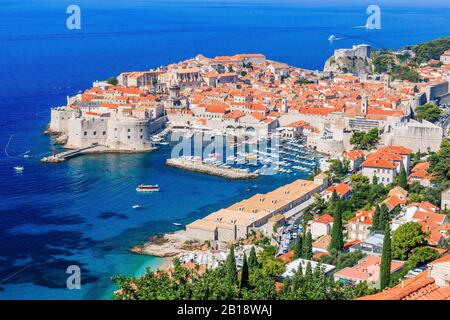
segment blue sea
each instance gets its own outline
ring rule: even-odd
[[[322,69],[325,60],[335,49],[365,42],[376,48],[395,48],[448,35],[450,24],[450,7],[428,6],[403,2],[397,7],[382,6],[382,30],[367,30],[362,28],[367,18],[365,1],[346,1],[344,6],[337,1],[265,1],[261,3],[246,1],[194,1],[96,0],[73,1],[1,0],[0,6],[0,299],[110,299],[115,287],[110,277],[117,274],[138,275],[147,267],[158,268],[161,259],[130,254],[128,248],[145,241],[154,234],[176,230],[172,222],[187,223],[257,192],[266,192],[301,176],[265,176],[250,182],[235,182],[165,167],[164,162],[171,152],[168,146],[152,153],[128,155],[92,155],[79,157],[57,165],[41,164],[38,159],[51,153],[52,143],[42,132],[49,121],[50,108],[64,104],[67,96],[90,87],[92,82],[132,70],[144,70],[179,61],[200,54],[211,56],[253,52],[265,54],[268,58],[311,69]],[[75,3],[81,8],[81,30],[68,30],[66,26],[66,8]],[[81,267],[81,290],[66,289],[67,268],[70,264]],[[160,184],[162,190],[158,194],[140,195],[135,192],[136,185],[143,182]],[[17,165],[25,166],[25,171],[18,175],[12,168]],[[134,210],[130,207],[136,203],[144,204],[144,210]],[[327,39],[332,34],[342,39],[331,43]]]

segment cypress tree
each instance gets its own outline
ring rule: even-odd
[[[399,174],[397,178],[397,184],[404,189],[407,189],[407,176],[406,171],[403,165],[401,165],[400,173]]]
[[[377,230],[385,230],[386,227],[389,223],[389,213],[387,205],[384,203],[382,203],[380,207],[380,214],[378,228]]]
[[[285,277],[283,281],[283,283],[281,289],[280,298],[285,300],[289,299],[290,292],[291,290],[292,282],[290,278],[291,277]]]
[[[419,149],[414,155],[414,160],[413,160],[415,164],[419,163],[421,159],[421,153]]]
[[[302,258],[310,260],[311,259],[313,255],[312,250],[312,236],[310,231],[309,230],[306,234],[305,239],[303,244],[302,253]]]
[[[300,263],[297,270],[296,274],[301,278],[303,277],[303,268],[301,263]]]
[[[319,278],[321,277],[322,267],[321,263],[318,263],[315,268],[313,272],[313,274],[314,278],[320,279]]]
[[[391,238],[389,224],[387,224],[385,230],[383,245],[381,260],[380,267],[380,289],[382,290],[388,286],[389,285],[391,272],[390,271],[392,258],[391,255]]]
[[[235,257],[234,250],[234,246],[232,245],[229,253],[226,259],[225,265],[226,269],[226,273],[227,279],[229,283],[235,285],[237,282],[237,271]]]
[[[311,279],[313,275],[311,263],[309,262],[307,262],[305,273],[304,277],[307,279]]]
[[[250,268],[254,268],[258,266],[258,262],[256,254],[255,247],[252,247],[249,254],[248,261],[248,267]]]
[[[248,287],[249,274],[247,258],[245,253],[244,253],[242,270],[241,275],[240,289],[244,288]]]
[[[335,202],[339,201],[339,197],[336,191],[337,190],[333,190],[330,200],[333,203],[337,203]]]
[[[294,250],[294,259],[297,259],[302,257],[303,255],[303,239],[301,235],[299,235],[295,243]]]
[[[374,185],[378,185],[378,178],[374,175],[372,179],[372,184]]]
[[[379,229],[380,215],[381,212],[380,207],[379,205],[376,205],[374,214],[372,219],[373,221],[371,229],[373,231],[375,231]]]
[[[342,206],[340,202],[339,202],[333,216],[334,220],[333,223],[332,232],[331,237],[332,235],[330,246],[330,250],[336,250],[337,253],[341,252],[344,243],[343,242],[343,238],[342,217]]]

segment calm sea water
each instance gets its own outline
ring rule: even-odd
[[[68,31],[65,25],[66,9],[72,1],[34,1],[2,0],[0,4],[0,184],[0,298],[109,299],[114,288],[109,277],[120,273],[128,275],[138,274],[147,266],[157,267],[159,259],[129,254],[128,248],[147,239],[152,234],[174,230],[173,222],[188,223],[211,212],[257,192],[266,192],[299,176],[262,177],[253,182],[232,182],[208,176],[180,171],[163,166],[170,151],[168,147],[151,154],[83,156],[58,165],[43,165],[37,160],[51,151],[51,142],[42,132],[49,119],[49,107],[64,104],[66,95],[73,94],[90,86],[91,82],[129,70],[143,70],[188,58],[200,53],[210,56],[250,52],[265,53],[269,58],[313,69],[321,69],[326,58],[337,48],[363,42],[374,46],[395,48],[447,35],[450,25],[450,8],[382,7],[382,30],[368,31],[360,28],[366,21],[365,6],[306,6],[294,2],[266,1],[260,6],[248,2],[206,1],[75,1],[82,9],[82,31]],[[66,290],[66,267],[73,264],[80,265],[82,272],[82,290]],[[152,195],[137,195],[134,189],[140,182],[159,183],[162,189],[160,193]],[[12,168],[16,165],[26,166],[24,174],[16,174]],[[332,33],[342,39],[331,44],[326,40]],[[130,208],[135,203],[142,203],[146,209],[137,211]],[[30,159],[20,157],[29,150]]]

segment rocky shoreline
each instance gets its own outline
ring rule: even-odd
[[[204,251],[208,249],[206,245],[194,242],[186,238],[184,229],[173,233],[168,233],[161,236],[154,236],[147,242],[142,245],[135,246],[130,249],[130,251],[137,254],[153,256],[163,258],[174,257],[182,253],[194,251]]]

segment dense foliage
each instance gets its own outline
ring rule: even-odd
[[[410,254],[413,249],[426,243],[426,236],[422,229],[421,224],[414,222],[409,222],[402,225],[396,230],[393,232],[392,239],[392,257],[395,259],[407,260]]]
[[[375,129],[372,129],[367,132],[362,132],[358,131],[354,132],[350,140],[350,142],[354,147],[356,149],[371,150],[376,148],[380,139],[379,135],[379,131],[377,128],[373,128]]]
[[[422,120],[426,120],[431,122],[435,122],[438,121],[441,116],[442,116],[443,112],[439,107],[432,103],[427,103],[425,104],[417,107],[415,111],[416,111],[416,115],[417,119]]]
[[[439,39],[434,40],[420,44],[414,46],[413,49],[415,56],[414,60],[418,63],[423,63],[433,59],[438,61],[440,57],[446,50],[450,49],[450,37],[444,37]]]
[[[428,201],[436,205],[440,205],[441,197],[441,192],[439,188],[428,188],[423,186],[418,182],[413,182],[413,183],[409,185],[408,189],[410,197],[410,202],[417,202]]]
[[[334,159],[330,161],[329,173],[330,173],[333,180],[340,181],[349,171],[349,161],[345,159],[341,161],[340,159]]]
[[[273,256],[276,248],[267,245],[259,255],[257,264],[251,263],[251,252],[248,260],[244,259],[243,267],[240,271],[240,282],[234,276],[235,267],[230,266],[234,258],[228,257],[225,263],[214,269],[209,269],[201,276],[197,269],[188,269],[182,266],[179,261],[175,259],[173,270],[170,274],[164,271],[153,272],[149,269],[142,277],[129,277],[119,276],[114,278],[120,289],[115,293],[114,298],[121,300],[190,300],[194,299],[203,300],[227,300],[246,299],[253,300],[294,299],[351,299],[364,295],[372,293],[365,284],[354,287],[336,283],[333,278],[324,276],[320,266],[313,271],[309,263],[304,273],[301,269],[296,271],[293,277],[285,280],[281,289],[277,291],[275,283],[277,279],[285,269],[284,264]]]
[[[408,62],[409,62],[409,55],[395,55],[387,50],[383,50],[378,52],[375,52],[372,61],[375,73],[387,73],[391,75],[392,79],[407,80],[413,82],[419,82],[419,75]]]
[[[312,270],[311,265],[308,264],[305,271],[299,268],[292,278],[286,278],[278,295],[278,298],[284,300],[336,300],[351,299],[371,293],[366,284],[364,283],[355,287],[342,285],[338,282],[334,282],[332,278],[324,276],[318,266],[315,270]]]
[[[450,176],[450,141],[444,139],[441,144],[440,149],[437,153],[430,154],[429,160],[431,165],[430,168],[433,177],[433,181],[439,185],[442,190],[449,186]]]
[[[343,206],[341,201],[339,201],[338,203],[337,201],[337,206],[334,212],[333,218],[334,218],[332,229],[331,236],[330,250],[334,250],[339,253],[342,249],[344,244],[343,229],[343,223],[342,218],[343,210]]]
[[[338,271],[344,268],[348,267],[352,267],[356,265],[361,259],[365,257],[365,254],[360,251],[356,251],[348,253],[336,252],[335,251],[328,255],[323,255],[319,258],[319,262],[326,264],[334,265],[336,267],[335,271]]]
[[[116,86],[118,83],[118,81],[116,77],[111,77],[106,80],[106,81],[108,84]]]
[[[436,259],[440,256],[437,250],[433,248],[429,247],[417,247],[412,250],[406,263],[405,268],[405,269],[410,270],[414,268],[422,266],[427,263]]]

